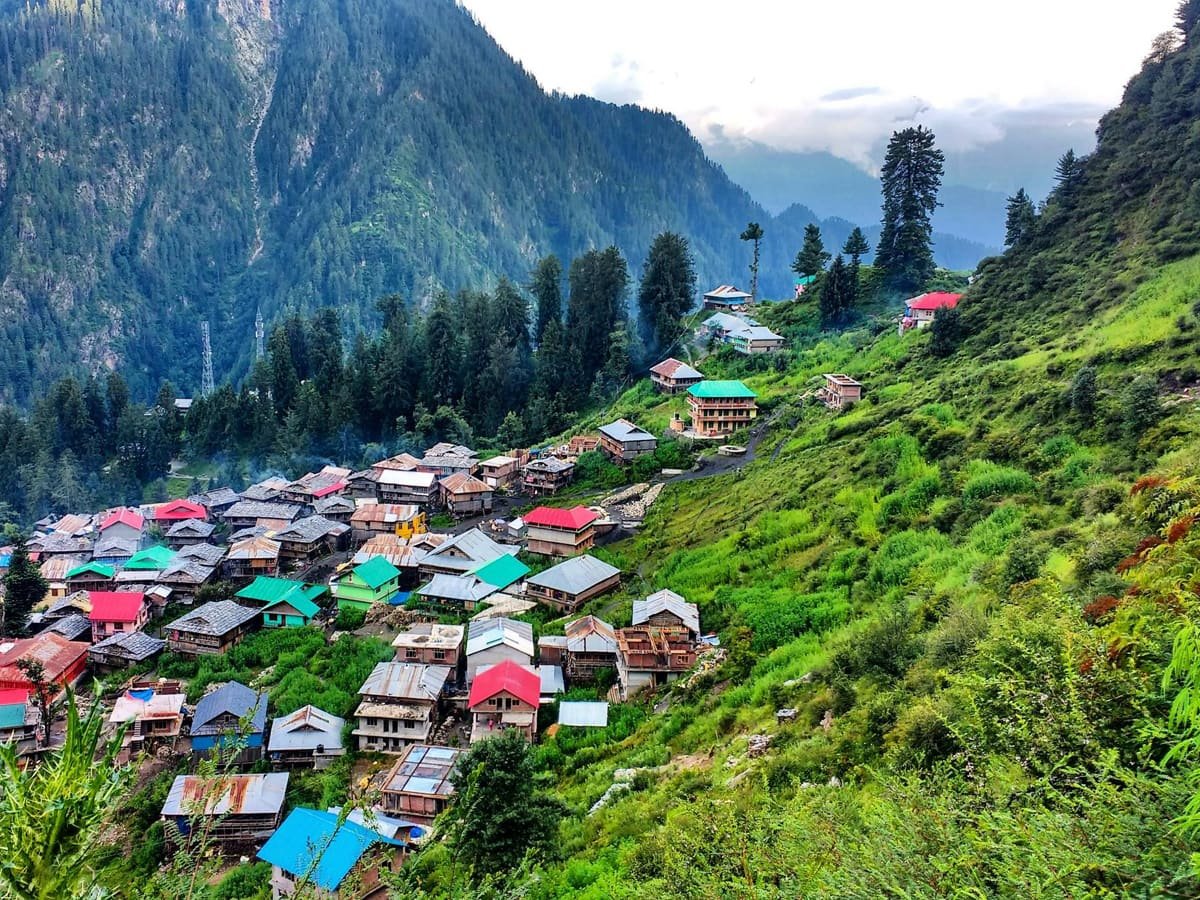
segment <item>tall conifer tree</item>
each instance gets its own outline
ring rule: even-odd
[[[932,249],[932,214],[938,205],[937,197],[944,169],[944,154],[935,147],[933,132],[921,126],[894,132],[889,142],[881,172],[882,203],[882,230],[875,257],[875,266],[882,271],[888,289],[910,295],[922,290],[935,270]]]

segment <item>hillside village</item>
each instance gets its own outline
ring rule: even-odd
[[[741,464],[746,447],[722,442],[748,437],[757,420],[756,394],[739,380],[708,380],[692,365],[668,357],[647,372],[653,391],[677,409],[660,435],[622,417],[544,448],[514,448],[488,457],[449,441],[379,460],[362,471],[331,465],[292,480],[273,476],[239,491],[217,486],[167,502],[69,514],[40,521],[23,547],[4,549],[0,565],[24,553],[49,585],[23,636],[0,645],[0,731],[30,765],[64,740],[63,691],[74,688],[82,704],[102,704],[109,733],[123,733],[120,760],[156,773],[178,770],[159,815],[183,835],[209,819],[206,838],[224,854],[254,854],[273,865],[275,896],[286,896],[316,859],[296,858],[297,841],[347,840],[355,848],[350,867],[376,884],[380,860],[394,866],[428,837],[435,819],[453,800],[450,776],[462,751],[507,731],[534,743],[543,731],[604,729],[613,704],[628,704],[724,657],[717,635],[703,632],[698,606],[672,590],[656,589],[622,604],[630,574],[606,560],[603,547],[637,529],[666,480],[705,473],[703,458],[690,474],[673,468],[589,506],[571,500],[576,465],[588,453],[625,469],[669,440],[717,450],[715,475]],[[207,682],[200,693],[173,672],[285,629],[312,629],[327,642],[386,639],[392,650],[362,680],[353,709],[327,710],[303,696],[299,707],[278,708],[254,681]],[[351,755],[372,780],[371,806],[346,814],[289,804],[289,776],[328,768]],[[696,332],[697,347],[729,345],[742,355],[770,354],[782,348],[785,340],[749,317],[744,293],[724,288],[719,302],[706,301]],[[845,375],[831,375],[816,397],[836,410],[860,397],[843,393]],[[202,760],[219,758],[225,768],[220,776],[200,774]]]

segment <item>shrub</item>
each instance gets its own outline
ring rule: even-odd
[[[366,615],[365,611],[348,607],[339,609],[335,626],[338,631],[353,631],[363,626],[365,622]]]
[[[986,500],[1035,492],[1034,478],[1022,470],[985,461],[976,460],[967,467],[968,478],[964,485],[962,494],[964,505],[968,507],[979,504]]]

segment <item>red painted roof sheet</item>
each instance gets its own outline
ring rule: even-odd
[[[935,310],[943,308],[955,308],[962,295],[957,293],[941,292],[930,292],[906,301],[906,307],[910,309],[923,310]]]
[[[145,602],[145,595],[140,592],[106,592],[95,591],[89,592],[92,608],[88,618],[92,621],[131,622],[136,620]]]
[[[557,528],[577,531],[600,518],[596,512],[581,505],[567,509],[538,506],[523,517],[527,525]]]
[[[339,480],[327,485],[313,489],[312,494],[314,498],[319,499],[345,490],[347,486],[347,482]]]
[[[121,508],[110,513],[102,522],[100,526],[100,530],[104,530],[115,524],[122,523],[138,530],[142,529],[144,522],[143,516],[135,510],[128,508]]]
[[[45,676],[49,681],[60,683],[70,674],[73,667],[85,658],[90,644],[86,642],[73,642],[53,632],[43,632],[33,637],[5,644],[8,649],[0,653],[0,682],[22,685],[29,684],[28,678],[16,667],[16,661],[23,658],[38,661],[43,665]]]
[[[502,692],[507,691],[529,705],[537,707],[540,701],[541,679],[535,670],[518,664],[510,660],[506,660],[475,676],[471,686],[468,702],[468,706],[472,708]]]
[[[29,695],[29,691],[22,689],[8,689],[4,690],[0,690],[0,706],[23,704],[27,702]]]
[[[182,499],[177,499],[161,504],[155,508],[153,515],[154,521],[178,521],[190,519],[205,519],[207,515],[205,508],[202,504]]]

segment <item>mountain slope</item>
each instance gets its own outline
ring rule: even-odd
[[[748,247],[736,237],[750,219],[767,229],[760,285],[767,296],[788,293],[800,233],[772,219],[707,158],[683,125],[669,115],[546,94],[452,0],[314,0],[304,3],[257,0],[169,3],[152,0],[118,0],[78,12],[74,4],[0,3],[0,295],[3,398],[24,399],[45,379],[69,369],[119,365],[141,394],[166,375],[190,393],[199,379],[199,322],[211,321],[217,371],[243,370],[253,353],[252,324],[257,307],[270,319],[283,310],[336,304],[350,329],[374,319],[373,300],[395,290],[420,303],[442,288],[488,287],[502,274],[523,282],[536,258],[553,251],[566,260],[591,247],[617,243],[637,272],[652,234],[668,227],[689,235],[702,284],[747,280]]]

